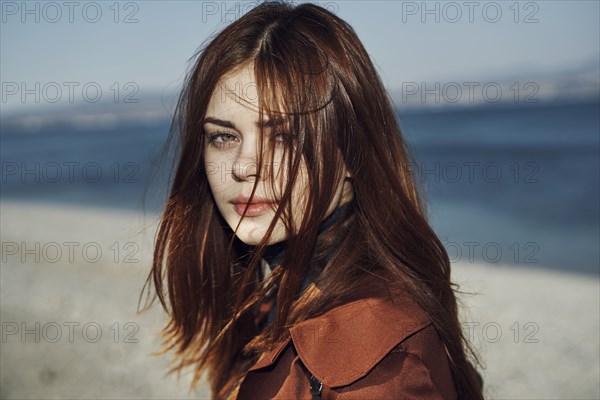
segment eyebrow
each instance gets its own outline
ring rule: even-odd
[[[204,124],[209,123],[221,126],[223,127],[237,130],[237,129],[234,123],[230,121],[218,119],[213,117],[207,117],[201,122]],[[283,118],[280,117],[275,119],[265,120],[261,123],[257,122],[255,124],[257,127],[270,128],[277,126],[284,125],[287,121]]]

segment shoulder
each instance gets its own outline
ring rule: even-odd
[[[379,385],[381,390],[407,389],[411,385],[430,386],[431,391],[448,393],[447,397],[452,397],[453,389],[444,347],[430,318],[407,294],[397,294],[393,296],[362,298],[334,308],[320,316],[303,321],[290,329],[291,339],[300,359],[309,371],[325,385],[331,388],[340,388],[345,392],[351,384],[354,391],[363,386],[372,388]],[[389,387],[381,389],[379,381],[383,381]]]

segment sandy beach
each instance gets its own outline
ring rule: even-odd
[[[195,392],[189,393],[189,370],[178,380],[176,375],[166,376],[171,356],[157,356],[150,354],[161,349],[158,333],[164,322],[164,314],[158,303],[144,315],[136,314],[138,300],[151,260],[157,216],[124,211],[2,202],[0,209],[2,246],[0,316],[2,324],[0,394],[1,399],[101,398],[106,399],[176,399],[209,398],[207,386],[203,384]],[[453,276],[462,291],[480,293],[462,297],[464,329],[483,358],[486,399],[600,399],[600,283],[598,276],[573,274],[539,268],[527,268],[506,265],[462,262],[454,265]]]

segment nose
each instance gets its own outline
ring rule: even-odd
[[[232,166],[232,177],[237,182],[250,181],[259,179],[257,164],[257,148],[258,144],[251,140],[247,140],[243,142],[239,152]]]
[[[257,172],[256,163],[255,161],[249,162],[245,162],[238,158],[234,163],[232,169],[232,177],[236,182],[240,182],[259,179]]]

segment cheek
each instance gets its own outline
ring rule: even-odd
[[[305,165],[301,165],[293,185],[292,190],[292,211],[296,220],[299,218],[305,213],[308,200],[309,187],[308,182],[308,174],[307,169]]]
[[[204,165],[208,182],[214,195],[216,190],[225,186],[232,181],[231,176],[231,171],[232,163],[225,157],[213,153],[209,151],[205,153],[205,158]]]
[[[295,185],[294,186],[296,191],[300,193],[303,197],[308,193],[309,180],[309,175],[308,168],[304,159],[300,165],[296,179]]]

